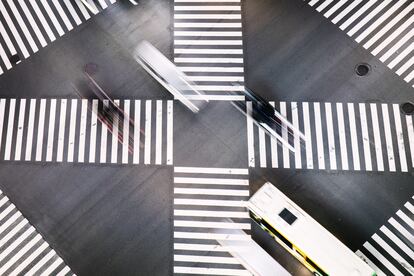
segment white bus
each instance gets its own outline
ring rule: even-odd
[[[375,271],[333,235],[285,195],[269,182],[267,182],[251,197],[247,204],[249,210],[252,218],[279,243],[316,275],[352,276],[362,275],[366,276],[376,275]]]

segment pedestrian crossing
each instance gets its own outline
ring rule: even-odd
[[[413,249],[414,239],[414,195],[410,200],[405,203],[403,208],[397,211],[395,215],[388,220],[386,224],[382,225],[377,233],[371,236],[371,238],[363,244],[363,247],[355,253],[369,264],[377,273],[378,276],[391,275],[414,275],[414,253]]]
[[[89,9],[83,4],[81,0],[42,0],[38,1],[34,0],[5,0],[0,2],[0,75],[11,68],[22,60],[29,57],[74,28],[91,18],[94,14],[105,9],[111,4],[115,3],[117,0],[101,0],[97,1],[89,0],[85,1],[94,9]]]
[[[108,104],[107,100],[103,101],[82,99],[0,99],[0,160],[5,161],[65,162],[92,163],[173,165],[173,101],[151,100],[117,100],[113,101],[129,116],[108,118],[99,116]],[[134,121],[131,125],[129,118]]]
[[[28,221],[16,207],[16,206],[8,200],[10,199],[0,191],[0,275],[57,275],[61,276],[66,275],[74,275],[71,270]]]
[[[321,0],[305,0],[308,4],[314,8],[333,23],[339,26],[339,28],[379,59],[398,75],[402,77],[410,85],[414,86],[414,15],[413,11],[414,5],[413,1],[409,0]]]
[[[196,85],[198,89],[205,92],[209,100],[231,100],[244,99],[241,95],[244,88],[244,71],[241,10],[241,0],[174,0],[174,62]]]
[[[275,140],[266,135],[264,131],[256,126],[251,119],[247,116],[248,159],[249,167],[257,167],[332,170],[343,170],[389,172],[414,172],[414,138],[413,115],[403,115],[398,104],[374,103],[288,102],[281,102],[269,102],[274,106],[298,128],[304,133],[307,139],[305,144],[300,144],[299,138],[295,136],[294,143],[295,153],[290,152],[286,146],[279,145]],[[286,127],[281,134],[287,137]],[[251,102],[246,105],[251,108]]]
[[[249,178],[247,169],[188,167],[174,167],[174,274],[231,275],[251,275],[241,264],[239,260],[229,253],[230,249],[219,244],[218,240],[230,239],[235,240],[249,240],[251,227],[249,214],[243,202],[249,199]],[[245,231],[247,235],[242,235],[238,231]],[[239,234],[234,234],[235,229]],[[230,218],[231,222],[225,219]]]

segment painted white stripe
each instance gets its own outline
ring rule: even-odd
[[[390,218],[388,221],[391,225],[405,237],[409,242],[414,243],[414,235],[410,232],[393,218]]]
[[[174,250],[180,250],[195,251],[216,252],[226,252],[239,250],[244,247],[241,246],[239,247],[233,246],[234,247],[229,246],[225,246],[213,244],[197,244],[191,243],[193,244],[179,243],[174,243]]]
[[[378,276],[386,276],[386,274],[379,269],[375,264],[364,255],[361,251],[357,250],[355,254],[358,256],[370,266],[376,272]]]
[[[392,241],[413,260],[414,260],[414,251],[409,247],[400,239],[385,226],[381,226],[380,230]]]
[[[238,6],[208,6],[210,5],[203,6],[199,5],[201,6],[174,6],[174,10],[177,11],[240,11],[242,7]]]
[[[59,273],[58,272],[56,276],[63,276],[67,275],[70,271],[70,268],[67,266],[65,266]]]
[[[355,39],[358,43],[360,42],[364,39],[371,33],[381,24],[392,14],[403,5],[406,1],[407,0],[399,0],[398,2],[394,4],[391,8],[387,9],[378,19],[367,28]],[[391,0],[389,0],[381,3],[377,8],[380,8],[376,13],[374,9],[372,16],[371,14],[366,17],[366,23],[370,20],[383,8],[391,2]],[[383,5],[381,8],[379,6]]]
[[[236,86],[214,85],[196,85],[193,87],[197,90],[206,91],[242,91],[244,90],[244,86],[240,85],[241,86],[235,85]],[[190,97],[187,97],[187,99],[190,99]],[[225,96],[224,94],[223,96]]]
[[[183,194],[204,195],[213,195],[234,196],[249,196],[249,191],[247,190],[241,190],[221,189],[205,189],[185,188],[174,188],[174,193],[177,194]]]
[[[238,179],[218,178],[204,178],[184,177],[174,177],[174,183],[189,184],[200,184],[221,185],[239,185],[248,186],[249,184],[249,180],[247,179]]]
[[[302,105],[303,110],[304,128],[306,139],[306,157],[307,169],[313,169],[313,156],[312,151],[311,132],[310,122],[309,109],[309,103],[307,102],[303,102]]]
[[[295,168],[298,169],[302,168],[301,153],[300,141],[300,137],[297,135],[294,136],[295,157]],[[291,102],[292,116],[292,120],[294,128],[299,130],[299,123],[298,106],[296,102]]]
[[[73,6],[71,3],[71,0],[63,0],[72,17],[77,25],[80,25],[82,22]]]
[[[239,3],[242,1],[240,0],[174,0],[175,3],[186,2],[190,2],[207,3],[216,2],[225,3],[223,2],[227,3],[234,2]]]
[[[3,127],[4,121],[5,110],[6,100],[4,99],[0,99],[0,147],[1,149],[2,143]]]
[[[44,131],[45,117],[46,103],[46,99],[41,99],[40,102],[40,106],[39,117],[37,139],[36,152],[36,156],[35,160],[37,161],[41,161],[42,160]]]
[[[6,9],[4,5],[3,6],[3,1],[0,1],[0,11],[6,21],[6,24],[12,33],[18,45],[21,50],[24,57],[27,58],[29,57],[29,54],[26,47],[21,38],[15,26]]]
[[[100,163],[106,163],[107,153],[107,148],[108,128],[106,124],[105,123],[101,123],[101,134],[100,153]],[[109,105],[109,101],[107,100],[103,100],[103,104],[104,106],[108,106]]]
[[[400,210],[398,210],[396,214],[410,227],[414,230],[414,220],[413,220],[403,212]]]
[[[240,263],[237,258],[231,257],[227,257],[207,256],[187,255],[182,255],[174,254],[174,262],[189,262],[202,263],[206,263],[235,264],[240,264]]]
[[[403,79],[407,82],[411,82],[412,79],[414,79],[414,70],[412,71],[411,71],[409,75],[408,75]],[[412,59],[413,61],[414,64],[414,58]]]
[[[49,122],[48,135],[47,145],[46,152],[46,161],[50,162],[51,161],[52,161],[53,150],[54,136],[55,128],[56,108],[56,104],[57,100],[55,99],[51,99],[50,104]]]
[[[140,143],[140,121],[141,105],[141,101],[139,100],[135,100],[135,105],[134,124],[134,137],[133,144],[134,142],[133,149],[133,163],[138,165],[139,161]]]
[[[394,153],[392,141],[392,135],[391,131],[389,115],[388,108],[388,104],[382,104],[382,111],[384,126],[385,137],[387,149],[388,160],[389,166],[389,170],[393,172],[397,170],[396,169]]]
[[[313,6],[318,2],[320,1],[318,0],[311,0],[308,4],[309,6]]]
[[[65,133],[66,114],[67,104],[67,100],[65,99],[61,99],[60,114],[60,119],[58,136],[58,140],[57,157],[57,162],[62,162],[63,158],[64,143]]]
[[[409,202],[405,203],[404,205],[409,211],[410,209],[410,212],[414,214],[414,206]]]
[[[78,162],[84,163],[85,151],[85,144],[86,134],[87,118],[88,104],[88,100],[86,99],[82,99],[81,102],[81,113],[80,124],[79,143],[78,158]]]
[[[332,108],[331,103],[325,103],[325,108],[326,120],[327,128],[328,144],[328,148],[330,164],[330,170],[337,170],[336,156],[336,152],[334,135],[334,131],[332,115]]]
[[[168,165],[172,165],[173,163],[173,101],[168,99],[167,104],[167,154],[166,152],[167,156],[166,164]]]
[[[174,25],[175,28],[241,28],[241,22],[231,23],[226,23],[206,22],[208,23],[202,22],[204,23],[192,22],[187,23],[181,22],[175,22]]]
[[[94,14],[95,15],[99,13],[99,9],[98,8],[95,4],[94,0],[82,0],[85,5],[85,7],[87,7],[90,13]]]
[[[242,44],[242,40],[236,40],[232,39],[222,40],[217,39],[213,40],[204,40],[206,39],[200,40],[180,40],[176,39],[175,41],[174,39],[174,45],[202,45],[227,46],[241,46]]]
[[[408,170],[406,155],[404,141],[404,137],[401,120],[401,117],[398,104],[393,104],[394,118],[396,130],[396,133],[398,148],[399,157],[400,161],[401,171],[405,172],[409,171]]]
[[[412,116],[406,115],[405,118],[406,118],[407,130],[408,135],[409,143],[411,158],[411,162],[413,169],[414,167],[414,128]]]
[[[198,199],[183,199],[177,198],[175,199],[174,200],[174,204],[177,205],[187,205],[198,206],[196,205],[203,206],[211,206],[230,207],[245,207],[245,203],[244,201],[226,200],[218,200]]]
[[[344,120],[343,106],[342,103],[336,103],[337,112],[338,124],[338,131],[340,146],[341,158],[341,162],[342,170],[347,170],[349,169],[348,160],[347,147],[346,140],[346,136]]]
[[[259,157],[260,167],[264,168],[265,167],[267,166],[266,154],[266,148],[265,133],[263,129],[264,128],[259,127],[258,129],[259,133]]]
[[[242,36],[242,32],[238,31],[175,31],[174,34],[175,37],[180,36],[203,37],[240,37]]]
[[[47,1],[45,0],[41,0],[41,2],[49,17],[52,22],[52,23],[60,36],[61,36],[65,33],[64,32],[59,22],[54,14]]]
[[[241,14],[179,14],[175,13],[174,15],[174,19],[241,19]]]
[[[0,221],[2,220],[15,209],[15,206],[12,204],[10,205],[0,213]]]
[[[242,212],[222,211],[212,211],[192,210],[174,210],[174,216],[179,216],[200,217],[210,217],[231,218],[249,218],[249,213],[247,212]]]
[[[102,9],[106,9],[108,6],[104,0],[98,0],[99,4],[101,5]]]
[[[411,273],[414,269],[407,261],[403,258],[391,247],[380,237],[376,234],[375,233],[372,237],[374,241],[375,241],[390,255],[403,267],[409,272]]]
[[[5,196],[0,200],[0,207],[2,207],[7,201],[8,203],[8,198],[9,197]]]
[[[1,21],[0,23],[0,33],[6,44],[9,50],[11,55],[13,55],[17,53],[15,48],[14,47],[13,43],[12,43],[10,38],[7,33]]]
[[[244,101],[245,99],[244,95],[214,95],[208,94],[210,95],[204,95],[201,97],[195,97],[200,95],[192,95],[185,97],[189,100],[200,100],[219,101]]]
[[[401,66],[396,72],[396,74],[400,76],[411,67],[414,63],[414,57],[411,57],[408,61]],[[412,77],[410,77],[411,74],[410,74],[405,78],[404,78],[407,82],[411,82],[410,81]],[[410,72],[412,73],[412,71]]]
[[[196,221],[176,220],[174,220],[174,227],[181,227],[202,228],[206,228],[227,229],[239,229],[250,230],[250,223],[240,223],[216,222]]]
[[[319,12],[323,11],[328,5],[332,3],[333,0],[325,0],[322,4],[317,7],[316,10]]]
[[[410,12],[414,7],[414,3],[412,3],[406,7],[403,11],[396,16],[393,16],[393,18],[388,24],[383,27],[362,46],[366,49],[370,48],[374,43],[375,43],[386,33],[398,22]],[[404,3],[406,1],[400,1]]]
[[[73,28],[73,27],[69,19],[66,15],[60,4],[57,0],[52,0],[53,3],[60,17],[63,21],[68,31],[72,30]]]
[[[333,19],[332,18],[332,23],[336,24],[341,20],[352,10],[363,1],[361,0],[355,0],[349,5]],[[346,27],[342,29],[342,30],[346,28]]]
[[[288,147],[287,147],[284,143],[282,147],[283,151],[283,167],[286,168],[290,168],[290,151]],[[288,145],[289,144],[288,129],[287,125],[284,123],[282,123],[282,136]],[[280,112],[283,117],[287,118],[287,109],[286,102],[282,102],[284,101],[280,102]]]
[[[43,272],[43,273],[39,275],[42,276],[47,276],[52,275],[52,273],[57,267],[63,263],[63,260],[60,258],[59,258],[57,259],[44,271]]]
[[[243,67],[182,67],[178,66],[179,69],[183,72],[219,72],[238,73],[242,73],[244,72]]]
[[[68,147],[68,152],[67,161],[69,162],[73,162],[74,158],[75,135],[76,126],[77,108],[77,99],[72,99],[71,102],[70,124],[69,128]]]
[[[160,165],[162,161],[162,101],[157,99],[156,104],[156,145],[155,160],[155,164],[156,164]]]
[[[28,120],[29,118],[28,125],[27,133],[26,146],[25,158],[26,162],[31,160],[33,137],[34,125],[35,115],[36,103],[36,99],[31,99],[30,102],[30,106],[29,115]],[[0,114],[2,113],[1,110],[2,105],[0,101]],[[2,128],[1,126],[0,131]]]
[[[248,148],[248,159],[249,167],[254,167],[255,165],[255,161],[254,142],[254,135],[253,120],[251,116],[252,112],[252,102],[248,101],[250,102],[246,102],[246,111],[248,115],[247,117],[246,115],[247,121],[247,128]]]
[[[202,81],[215,82],[236,82],[240,83],[244,82],[244,77],[242,76],[188,76],[188,80],[189,79],[194,82]]]
[[[207,275],[217,275],[238,276],[251,276],[252,274],[246,270],[238,269],[218,268],[196,267],[190,267],[174,266],[174,273],[192,274]]]
[[[23,0],[18,0],[19,4],[23,11],[27,20],[28,20],[30,25],[39,41],[42,47],[44,47],[48,44],[47,43],[37,24],[27,6],[25,1]]]
[[[330,9],[323,15],[327,18],[328,18],[334,13],[348,1],[349,0],[341,0],[338,2]]]
[[[351,144],[353,160],[353,164],[354,170],[360,170],[359,148],[358,143],[357,134],[357,130],[355,117],[355,113],[354,104],[352,103],[348,103],[348,109],[349,123],[351,139]]]
[[[35,229],[33,227],[29,227],[31,228],[26,229],[23,233],[19,235],[17,239],[12,242],[12,243],[8,245],[8,247],[3,250],[0,254],[0,261],[1,261],[11,252],[18,246],[29,236],[34,232],[35,232]],[[40,235],[38,235],[34,238],[36,238],[40,237]],[[34,239],[30,240],[33,241]]]
[[[173,59],[175,63],[243,63],[243,58],[197,58],[183,58],[179,57],[178,59],[177,57]]]
[[[7,233],[7,234],[2,237],[0,241],[0,246],[2,247],[24,227],[28,224],[28,220],[24,219],[21,221],[11,229]],[[4,223],[0,226],[0,233],[2,233],[12,224],[16,222],[16,220],[22,216],[20,212],[16,212]]]
[[[376,258],[390,271],[394,274],[392,275],[402,275],[400,276],[404,275],[393,265],[377,250],[369,243],[367,242],[365,242],[363,246]]]
[[[112,133],[111,148],[111,163],[117,163],[118,155],[118,145],[119,121],[119,115],[117,114],[116,113],[113,117]],[[114,100],[114,104],[119,107],[120,101],[118,100]]]
[[[122,151],[122,161],[123,165],[128,163],[129,155],[129,147],[130,139],[129,130],[130,110],[130,100],[124,100],[124,108],[123,110],[125,114],[123,122],[123,132]]]
[[[90,135],[90,143],[89,156],[89,160],[90,164],[95,162],[96,150],[97,129],[97,119],[98,105],[99,101],[95,99],[93,100],[92,101],[92,108],[91,119],[91,123],[90,130],[91,128]]]
[[[269,137],[271,142],[271,164],[272,168],[277,168],[278,166],[278,152],[277,141],[275,137],[272,136],[274,135],[270,135]],[[275,107],[275,103],[272,101],[268,103],[274,107]]]
[[[3,62],[7,69],[10,69],[12,66],[8,57],[6,53],[5,52],[4,48],[0,45],[0,55],[3,61]],[[2,72],[4,71],[2,70],[1,70]]]
[[[343,30],[347,28],[350,25],[358,18],[376,2],[378,1],[376,0],[371,0],[367,2],[366,2],[364,6],[360,8],[357,12],[353,13],[352,16],[347,19],[344,23],[340,25],[340,29]]]
[[[55,256],[55,252],[52,250],[51,250],[38,262],[25,274],[28,275],[36,275],[35,273],[47,262],[54,256]]]
[[[20,101],[19,116],[17,130],[17,134],[15,152],[15,160],[20,160],[21,158],[21,151],[23,134],[24,126],[24,122],[26,106],[26,99],[21,99]]]
[[[217,234],[207,233],[187,232],[179,232],[175,231],[174,234],[174,238],[192,239],[213,240],[242,240],[240,241],[251,240],[250,235],[240,234]]]
[[[315,124],[316,130],[315,128],[316,136],[317,147],[318,161],[318,168],[324,170],[325,168],[325,164],[324,159],[325,161],[324,150],[324,146],[322,128],[320,105],[319,101],[314,103]]]
[[[144,159],[144,164],[150,164],[151,158],[151,113],[152,101],[150,100],[146,100],[145,113],[145,140]]]
[[[384,166],[383,161],[382,150],[380,132],[378,118],[377,108],[376,104],[372,103],[370,105],[373,128],[374,140],[376,153],[377,165],[377,170],[380,171],[384,171]]]
[[[397,50],[414,36],[414,28],[413,28],[405,35],[395,43],[393,43],[393,45],[385,54],[380,57],[380,61],[385,62],[389,58],[395,53],[399,51]],[[382,45],[379,45],[373,52],[379,47]],[[396,32],[399,30],[397,29],[395,32]],[[388,38],[392,36],[391,34]],[[383,44],[385,41],[384,39],[384,41]]]
[[[31,263],[36,258],[48,247],[48,244],[45,242],[43,242],[39,247],[28,256],[24,258],[22,262],[8,275],[12,276],[16,276]]]
[[[8,123],[6,139],[5,150],[5,155],[4,159],[6,160],[10,160],[12,142],[13,135],[14,119],[15,113],[16,99],[11,99],[10,101],[8,119]]]
[[[368,130],[367,120],[366,113],[365,104],[361,103],[360,102],[359,107],[360,116],[362,135],[363,147],[364,151],[365,165],[365,170],[370,171],[372,171],[372,165],[370,147],[370,142]]]
[[[75,2],[77,5],[83,16],[86,20],[90,19],[90,16],[87,10],[84,5],[81,1],[82,0],[75,0]]]
[[[38,51],[38,48],[36,44],[20,14],[13,1],[11,0],[7,0],[7,4],[8,3],[13,15],[17,21],[18,24],[26,38],[26,39],[29,43],[30,46],[34,53]]]
[[[226,168],[214,168],[194,167],[174,167],[174,172],[177,173],[192,173],[203,174],[201,173],[210,174],[221,174],[240,175],[248,175],[248,169],[244,169]]]

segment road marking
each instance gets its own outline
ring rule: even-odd
[[[19,3],[25,15],[25,16],[29,22],[30,25],[34,32],[42,47],[44,47],[48,44],[47,43],[37,24],[29,10],[24,0],[18,0]],[[11,2],[13,1],[9,0],[7,0]],[[9,70],[11,68],[11,64],[10,66]]]
[[[184,232],[174,231],[174,238],[179,239],[179,238],[184,239],[191,239],[212,240],[242,240],[240,241],[246,240],[250,240],[250,236],[248,235],[228,234],[215,234],[207,233],[199,232],[201,233],[195,232]]]
[[[336,106],[337,110],[338,122],[338,129],[339,139],[341,158],[341,164],[342,170],[349,170],[348,159],[347,149],[346,136],[344,120],[343,106],[342,103],[337,103]]]
[[[388,104],[382,104],[382,112],[384,124],[385,138],[386,142],[387,154],[388,156],[389,170],[394,172],[396,169],[394,153],[392,141],[392,137],[390,123],[388,108]]]
[[[139,100],[135,100],[135,107],[134,126],[134,137],[133,156],[133,163],[138,165],[139,161],[140,141],[140,125],[141,101]]]
[[[218,22],[220,23],[212,22],[204,22],[200,23],[196,22],[191,23],[179,22],[174,22],[174,28],[241,28],[241,22],[237,23],[226,23]]]
[[[67,160],[68,162],[72,162],[74,161],[74,157],[75,137],[76,122],[77,112],[77,99],[72,99],[71,102],[70,122],[69,128],[68,147],[68,153]]]
[[[197,217],[210,217],[231,218],[250,218],[248,213],[246,212],[223,211],[212,211],[192,210],[179,210],[175,209],[174,212],[174,216],[178,216]]]
[[[39,121],[38,124],[37,139],[36,152],[36,156],[35,160],[38,161],[42,161],[43,140],[44,136],[45,113],[46,107],[46,99],[42,99],[41,98],[40,103]]]
[[[364,255],[361,251],[357,250],[356,253],[357,257],[358,256],[370,266],[375,271],[378,276],[386,276],[386,274],[379,269],[368,257]]]
[[[295,168],[298,169],[302,168],[301,155],[300,138],[298,135],[294,135],[295,158]],[[297,129],[299,130],[299,124],[298,107],[296,102],[292,102],[291,105],[292,112],[292,116],[293,126]]]
[[[162,114],[162,101],[157,99],[156,104],[156,139],[155,164],[156,164],[160,165],[162,161]]]
[[[172,165],[173,161],[173,102],[172,100],[168,100],[167,103],[167,160],[166,164],[168,165]]]
[[[61,36],[65,33],[64,32],[59,22],[53,12],[46,0],[40,0],[40,2],[41,2],[53,25],[57,31],[60,36]]]
[[[182,227],[201,228],[205,228],[226,229],[235,229],[250,230],[250,223],[246,223],[220,222],[216,222],[196,221],[176,220],[174,220],[174,227]]]
[[[348,110],[349,124],[351,139],[351,144],[353,160],[353,164],[354,170],[360,171],[360,168],[359,149],[357,135],[357,130],[355,117],[355,113],[354,104],[352,103],[348,103]]]
[[[235,207],[240,207],[244,208],[245,206],[245,202],[240,200],[241,201],[233,200],[219,200],[199,199],[187,199],[175,198],[174,201],[174,205],[185,205],[206,206],[214,206]]]
[[[371,103],[373,104],[370,104],[371,109],[371,113],[373,128],[374,139],[376,155],[377,163],[377,170],[380,171],[384,171],[384,167],[383,160],[381,142],[380,132],[378,118],[377,108],[376,104]]]
[[[307,169],[313,169],[313,155],[312,151],[311,132],[310,122],[309,109],[309,103],[307,102],[303,102],[302,105],[303,110],[304,128],[306,139],[306,155]]]
[[[282,146],[283,150],[283,167],[286,168],[290,168],[290,151],[288,147],[285,144]],[[282,135],[283,139],[289,143],[288,128],[286,124],[284,123],[282,123]],[[287,117],[287,109],[286,102],[280,102],[280,112],[282,116]]]
[[[60,119],[59,128],[58,139],[57,158],[57,162],[62,162],[63,160],[64,141],[65,135],[66,112],[67,106],[67,100],[65,99],[61,99],[60,114]]]
[[[55,99],[51,99],[50,102],[49,124],[48,135],[47,145],[46,152],[46,161],[50,162],[51,161],[52,161],[53,150],[54,134],[55,128],[56,108],[56,104],[57,100]]]
[[[90,130],[91,128],[90,140],[89,159],[90,164],[95,162],[96,150],[97,129],[97,122],[98,104],[99,104],[98,100],[93,99],[95,100],[92,100],[92,108],[91,119],[91,123]]]
[[[205,46],[209,45],[222,46],[242,46],[242,40],[237,40],[233,39],[229,40],[230,39],[224,40],[218,40],[220,39],[213,40],[209,40],[205,39],[201,40],[191,40],[175,39],[174,41],[174,45],[189,45],[196,46],[200,45]]]
[[[234,257],[227,257],[207,256],[200,256],[186,255],[182,255],[174,254],[174,261],[177,262],[185,262],[206,263],[210,263],[231,264],[240,264],[240,261]]]
[[[82,22],[77,13],[72,5],[70,0],[63,0],[66,6],[72,17],[77,25],[80,25]]]
[[[36,99],[31,99],[30,102],[30,106],[29,115],[28,120],[29,118],[28,125],[27,135],[26,146],[25,159],[26,161],[30,161],[31,159],[32,149],[33,137],[34,125],[35,115],[36,103]]]
[[[192,188],[174,188],[174,193],[177,194],[191,194],[210,195],[214,195],[235,196],[247,196],[249,195],[249,191],[243,190],[221,189],[204,189],[198,188],[200,189]]]
[[[349,26],[366,11],[376,2],[378,1],[376,0],[369,0],[369,1],[365,3],[365,5],[356,12],[350,17],[341,25],[338,27],[342,30],[344,30]]]
[[[372,171],[372,164],[370,148],[370,141],[369,137],[367,121],[365,104],[361,103],[360,102],[359,106],[362,135],[363,147],[365,162],[365,170],[370,171]]]
[[[414,251],[409,247],[400,239],[385,226],[382,226],[380,229],[382,232],[402,250],[403,250],[405,254],[411,258],[413,261],[414,259]]]
[[[81,111],[80,124],[79,143],[78,158],[78,162],[84,163],[85,149],[86,130],[87,122],[88,100],[86,99],[82,99],[81,102]]]
[[[363,246],[377,259],[390,271],[395,275],[402,275],[400,276],[404,275],[393,265],[377,250],[369,243],[367,242],[365,242]]]
[[[336,156],[336,152],[334,135],[334,131],[332,115],[332,110],[331,103],[325,103],[326,124],[327,124],[328,144],[329,150],[330,170],[337,170]]]
[[[21,159],[21,151],[23,134],[24,126],[25,110],[26,104],[26,99],[21,99],[20,102],[19,114],[17,130],[17,134],[15,152],[15,160],[18,161]]]
[[[45,242],[43,242],[40,246],[35,249],[30,255],[24,258],[24,261],[19,264],[9,275],[19,275],[20,272],[24,269],[36,258],[47,248],[48,248],[48,244]]]
[[[248,170],[246,169],[225,168],[213,168],[193,167],[174,167],[174,172],[177,173],[184,173],[211,174],[221,174],[240,175],[248,175]]]
[[[5,155],[4,159],[6,160],[10,160],[11,150],[13,133],[14,119],[15,111],[16,99],[11,99],[10,102],[8,119],[8,123],[6,139],[5,150]]]
[[[273,136],[269,136],[271,141],[271,160],[272,168],[277,168],[278,166],[278,153],[277,140]],[[275,107],[275,103],[273,101],[268,103],[273,106],[274,107]]]
[[[129,134],[130,114],[130,100],[124,100],[124,106],[123,110],[125,114],[123,122],[123,131],[122,150],[122,161],[123,165],[128,163],[129,155],[130,137]]]
[[[119,123],[119,116],[117,112],[115,111],[112,118],[113,118],[112,129],[112,137],[111,144],[112,142],[111,151],[111,163],[115,164],[116,162],[117,164],[118,155],[118,151]],[[118,100],[114,100],[114,104],[119,107],[120,103],[120,101]]]
[[[207,177],[209,178],[193,177],[174,177],[174,183],[181,183],[200,184],[221,185],[243,185],[248,187],[249,183],[248,179],[239,179],[219,178],[215,178]]]
[[[227,58],[218,58],[208,57],[198,58],[200,57],[195,58],[191,58],[175,57],[174,60],[175,63],[224,63],[228,64],[243,63],[243,58],[231,58],[233,57]]]
[[[145,140],[144,159],[144,164],[150,164],[151,160],[151,118],[152,114],[151,113],[152,101],[150,100],[146,100],[145,110],[146,114],[145,119]]]
[[[266,161],[266,148],[265,133],[263,129],[264,128],[259,127],[258,132],[259,130],[259,143],[260,161],[260,167],[265,167],[267,166]]]
[[[106,124],[105,123],[101,123],[101,135],[100,154],[100,163],[106,163],[107,153],[107,144],[108,132],[108,128]],[[103,108],[108,107],[109,105],[109,101],[107,100],[103,100]]]
[[[242,7],[238,6],[179,6],[175,5],[174,8],[175,11],[240,11]]]
[[[407,161],[406,156],[406,152],[404,142],[404,138],[401,120],[400,110],[399,109],[399,105],[397,104],[393,104],[394,118],[396,130],[396,134],[398,145],[398,150],[401,169],[401,171],[406,172],[408,171]]]
[[[321,118],[320,103],[315,101],[314,105],[315,125],[316,140],[317,144],[318,162],[318,168],[324,170],[325,168],[325,164],[324,159],[325,161],[324,147]]]
[[[248,148],[248,159],[249,167],[254,167],[255,165],[255,158],[254,147],[253,120],[251,117],[252,111],[252,103],[250,102],[246,102],[247,122],[247,128]]]
[[[196,14],[179,14],[175,13],[174,15],[174,19],[222,19],[220,20],[226,19],[230,19],[241,20],[241,14]]]
[[[412,234],[404,227],[393,218],[390,218],[388,221],[391,225],[403,235],[406,239],[412,243],[414,243],[414,235]]]
[[[187,36],[192,37],[242,37],[242,32],[238,31],[190,31],[175,31],[174,34],[175,37],[179,36],[183,36],[183,37]]]
[[[62,8],[62,7],[58,1],[56,0],[52,0],[53,3],[60,17],[63,21],[68,31],[72,30],[73,28],[73,27],[69,19],[66,15]]]
[[[2,142],[3,128],[4,120],[5,110],[6,100],[4,99],[0,99],[0,148],[1,150]]]

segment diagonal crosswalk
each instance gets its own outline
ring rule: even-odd
[[[249,199],[249,190],[248,169],[214,168],[190,167],[174,167],[174,274],[230,275],[252,275],[241,265],[239,260],[231,256],[228,248],[220,245],[218,240],[223,239],[241,240],[250,239],[250,235],[231,234],[234,229],[250,232],[250,224],[249,213],[244,207],[244,201]],[[223,220],[230,217],[231,222]]]
[[[244,99],[239,95],[243,90],[244,80],[241,5],[241,0],[224,0],[220,1],[214,0],[174,0],[174,62],[182,71],[186,73],[195,84],[198,89],[206,92],[208,99],[217,100]],[[231,96],[227,93],[231,91]]]
[[[263,130],[255,126],[251,120],[247,117],[248,158],[250,167],[292,168],[299,169],[338,170],[405,172],[411,172],[414,168],[414,141],[413,116],[401,114],[399,104],[358,103],[302,102],[270,102],[298,128],[307,136],[306,144],[301,146],[297,137],[294,142],[296,152],[292,153],[284,146],[278,145],[276,141],[265,134]]]
[[[104,163],[172,165],[173,159],[173,101],[149,100],[115,100],[116,104],[127,113],[134,122],[132,126],[127,116],[122,119],[115,119],[111,122],[104,123],[98,116],[108,102],[95,100],[79,99],[0,99],[0,160],[13,161]]]
[[[95,11],[90,10],[83,4],[81,0],[42,0],[38,1],[34,0],[6,0],[0,2],[0,75],[11,68],[21,60],[26,59],[41,49],[89,19],[96,13],[105,9],[111,4],[115,3],[117,0],[100,0],[96,2],[90,0],[86,1]],[[16,55],[18,56],[18,60],[13,60]]]
[[[337,25],[343,31],[379,59],[398,75],[411,85],[414,86],[414,21],[414,3],[409,0],[309,0],[305,0],[309,5],[314,8],[333,23]]]
[[[414,274],[414,252],[413,248],[414,240],[414,195],[410,200],[405,203],[403,208],[397,211],[395,215],[388,220],[386,224],[382,225],[377,233],[373,234],[369,240],[364,243],[362,248],[355,253],[369,264],[376,271],[378,276],[389,275],[405,275]]]
[[[71,270],[35,229],[8,198],[0,190],[0,275],[57,275],[61,276],[66,275],[74,275]]]

